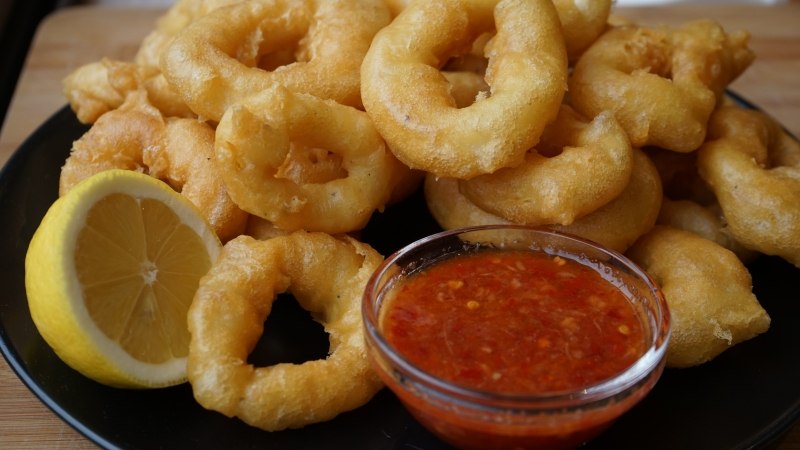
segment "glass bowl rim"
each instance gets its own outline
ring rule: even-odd
[[[669,310],[663,294],[655,281],[641,268],[621,253],[597,243],[575,235],[539,226],[508,224],[494,224],[463,227],[438,232],[419,239],[397,250],[384,259],[371,276],[365,288],[362,304],[362,316],[367,341],[382,358],[389,361],[394,371],[402,373],[404,378],[428,389],[439,397],[457,401],[462,404],[489,407],[493,404],[503,403],[502,409],[507,411],[509,407],[523,409],[560,408],[571,405],[583,405],[602,402],[631,390],[645,381],[664,364],[671,333],[671,322]],[[611,377],[575,390],[559,391],[538,394],[497,392],[466,387],[442,379],[430,374],[405,358],[387,341],[379,330],[377,299],[373,293],[379,290],[378,283],[395,261],[422,246],[453,236],[473,232],[499,230],[505,229],[542,234],[572,241],[580,245],[586,245],[615,259],[643,281],[655,298],[655,313],[647,307],[648,315],[654,326],[653,335],[644,353],[628,368]]]

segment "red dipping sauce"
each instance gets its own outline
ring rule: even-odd
[[[573,390],[605,380],[629,367],[643,354],[647,346],[638,313],[619,289],[593,269],[566,258],[527,251],[487,250],[442,261],[404,280],[384,309],[380,326],[386,339],[401,355],[426,372],[465,387],[503,393],[536,394]]]
[[[419,241],[389,256],[373,275],[365,289],[363,311],[368,352],[374,368],[411,414],[431,432],[460,449],[572,449],[596,436],[650,392],[663,371],[665,351],[669,340],[669,315],[663,295],[646,273],[621,255],[576,237],[542,229],[499,225],[447,231]]]

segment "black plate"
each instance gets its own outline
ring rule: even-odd
[[[59,171],[73,141],[86,130],[65,107],[42,125],[12,157],[0,174],[0,285],[5,290],[0,301],[0,350],[22,381],[61,418],[97,444],[110,448],[277,448],[374,449],[407,448],[432,450],[448,448],[415,423],[389,391],[383,390],[366,406],[340,416],[332,421],[292,431],[266,433],[202,408],[193,399],[189,385],[153,391],[129,391],[105,387],[79,375],[59,360],[36,331],[28,311],[24,286],[24,260],[28,242],[50,204],[56,199]],[[773,443],[800,415],[800,304],[796,289],[800,270],[776,258],[762,257],[750,265],[756,294],[773,319],[769,331],[722,354],[710,363],[691,369],[667,370],[651,394],[586,449],[725,449],[763,447]],[[267,325],[270,334],[261,339],[276,344],[270,352],[261,345],[252,359],[261,365],[278,360],[314,358],[326,351],[326,336],[292,300],[280,300]],[[361,237],[384,254],[438,229],[418,194],[375,216]]]

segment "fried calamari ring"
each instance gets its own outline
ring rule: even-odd
[[[483,210],[472,202],[459,191],[458,180],[451,178],[442,178],[431,174],[427,174],[424,181],[424,193],[428,210],[439,225],[446,230],[472,226],[499,224],[513,224],[511,221]]]
[[[651,160],[642,151],[635,151],[634,156],[634,164],[629,184],[619,196],[599,209],[566,226],[550,225],[552,229],[577,235],[600,243],[615,250],[622,252],[633,244],[641,236],[650,230],[656,223],[663,197],[663,189],[656,169]]]
[[[743,246],[731,235],[724,222],[718,204],[704,206],[691,200],[671,200],[665,197],[660,210],[657,224],[692,232],[721,246],[733,252],[744,263],[752,261],[758,253]]]
[[[360,312],[362,293],[368,279],[383,258],[374,249],[351,238],[336,239],[327,234],[300,232],[263,241],[241,236],[227,243],[218,260],[201,281],[188,314],[188,325],[191,336],[187,372],[196,399],[201,405],[230,417],[238,417],[248,424],[270,431],[295,428],[331,419],[340,413],[359,407],[369,401],[382,385],[370,366],[366,351]],[[256,368],[246,360],[259,339],[276,295],[287,291],[323,325],[330,338],[330,353],[327,359],[295,364],[286,363]]]
[[[800,268],[800,143],[787,134],[779,125],[762,113],[733,106],[722,106],[713,114],[709,126],[709,139],[698,151],[697,163],[700,174],[716,195],[729,231],[742,245],[766,254],[779,256]]]
[[[570,60],[574,60],[600,36],[606,29],[612,6],[612,0],[553,0],[562,26],[566,48]]]
[[[715,243],[690,232],[662,226],[656,226],[638,241],[626,254],[652,276],[663,291],[669,307],[672,321],[672,333],[667,352],[667,365],[673,367],[687,367],[697,365],[710,360],[732,346],[767,331],[771,319],[753,294],[751,277],[746,268],[733,253]]]
[[[107,58],[80,67],[64,78],[64,93],[81,123],[92,123],[102,114],[120,106],[128,93],[143,88],[148,91],[149,101],[168,117],[191,117],[195,115],[164,77],[160,68],[160,57],[164,50],[172,41],[175,35],[199,17],[219,7],[242,1],[240,0],[179,0],[157,21],[156,28],[144,38],[134,58],[134,62],[118,61]]]
[[[120,61],[104,58],[99,61],[83,65],[68,75],[63,82],[63,91],[80,122],[87,124],[94,123],[101,114],[120,107],[128,93],[144,88],[148,93],[149,101],[168,117],[191,117],[196,116],[162,75],[159,65],[160,55],[169,44],[176,33],[210,9],[241,0],[181,0],[174,5],[158,20],[156,28],[142,42],[134,58],[134,62]]]
[[[576,64],[570,82],[570,99],[576,110],[591,118],[605,110],[612,110],[628,134],[634,147],[655,146],[674,151],[687,152],[696,150],[704,141],[708,119],[717,104],[722,98],[725,87],[747,68],[754,58],[753,52],[747,47],[748,35],[742,32],[727,35],[716,22],[704,20],[688,23],[676,29],[623,26],[609,30],[584,52]]]
[[[132,63],[107,59],[81,66],[66,77],[64,81],[64,92],[81,123],[92,123],[103,113],[116,108],[123,103],[126,94],[143,86],[148,91],[151,103],[168,116],[189,117],[195,115],[166,81],[161,72],[160,65],[160,57],[164,50],[171,42],[175,35],[199,17],[218,7],[237,2],[242,0],[179,0],[163,15],[158,18],[155,29],[143,39]]]
[[[568,106],[562,105],[557,119],[546,128],[537,147],[528,152],[523,163],[515,167],[501,169],[496,172],[460,182],[460,191],[482,209],[507,218],[515,222],[533,225],[550,224],[568,225],[576,219],[589,213],[604,205],[620,194],[628,184],[633,165],[633,150],[625,132],[610,112],[602,113],[589,122]]]
[[[652,228],[657,219],[662,198],[662,190],[657,171],[650,160],[642,152],[636,151],[634,155],[634,166],[628,186],[619,196],[604,206],[566,226],[556,225],[545,225],[547,228],[576,235],[599,243],[616,251],[623,252],[641,236]],[[433,217],[443,229],[452,229],[475,225],[505,224],[514,222],[483,210],[459,192],[457,180],[428,175],[425,180],[424,188],[426,202]]]
[[[232,201],[215,162],[214,149],[215,130],[206,123],[192,119],[167,119],[163,146],[152,147],[145,150],[143,161],[149,168],[149,175],[163,180],[195,204],[216,231],[222,243],[242,233],[245,228],[249,215]]]
[[[241,208],[264,219],[285,230],[325,231],[332,234],[357,230],[365,225],[374,211],[382,209],[388,201],[405,168],[392,156],[366,114],[360,110],[306,94],[294,93],[280,85],[259,93],[228,109],[218,125],[216,135],[216,158],[230,195]],[[348,175],[322,183],[299,183],[291,179],[276,176],[293,146],[324,149],[341,157],[341,167]]]
[[[63,81],[63,92],[80,122],[87,124],[94,123],[101,115],[122,105],[128,94],[142,89],[146,91],[149,102],[161,111],[164,115],[172,117],[193,117],[193,113],[156,69],[131,63],[105,58],[99,61],[82,66],[70,73]]]
[[[214,130],[207,125],[194,119],[174,118],[164,118],[158,110],[147,102],[146,92],[139,91],[131,94],[120,107],[101,116],[80,139],[75,141],[70,154],[61,170],[59,190],[62,196],[79,182],[98,172],[110,169],[123,169],[143,172],[165,181],[195,204],[223,242],[239,234],[244,230],[248,214],[239,208],[230,198],[214,161]]]
[[[457,1],[453,0],[411,2],[392,22],[377,34],[362,64],[362,98],[367,112],[395,155],[408,166],[446,177],[469,178],[521,163],[527,150],[536,144],[545,126],[555,118],[565,92],[567,69],[566,53],[556,11],[550,0]],[[469,52],[474,40],[496,29],[496,34],[487,46],[488,66],[485,79],[491,89],[487,97],[464,108],[458,108],[450,90],[451,86],[439,70],[452,56]]]
[[[147,168],[143,162],[143,153],[145,148],[163,143],[164,125],[163,116],[151,105],[146,100],[146,94],[140,92],[133,95],[118,108],[103,115],[77,140],[73,144],[70,154],[60,172],[59,187],[59,196],[63,196],[79,182],[101,171],[112,169],[123,169],[141,172],[146,172]]]
[[[157,20],[155,28],[143,39],[134,58],[135,63],[142,66],[159,68],[161,55],[171,42],[175,35],[197,19],[219,7],[241,2],[243,0],[178,0],[161,16]]]
[[[552,0],[557,11],[562,27],[567,51],[570,59],[576,58],[584,50],[605,30],[610,13],[612,4],[612,0]],[[385,0],[391,11],[393,16],[397,16],[408,4],[410,0]]]
[[[682,153],[653,148],[649,148],[645,151],[655,163],[662,181],[664,196],[657,223],[675,228],[693,232],[732,251],[745,263],[751,261],[758,253],[746,248],[734,238],[728,229],[722,216],[721,208],[709,186],[700,176],[697,169],[697,152]]]
[[[307,93],[353,106],[360,106],[360,65],[375,33],[390,21],[389,11],[381,0],[255,0],[218,8],[199,18],[177,34],[162,55],[161,67],[168,81],[175,86],[187,104],[201,117],[218,121],[229,106],[271,86],[283,85],[297,92]],[[268,54],[294,48],[295,62],[270,71],[260,68],[261,60]]]
[[[76,116],[81,123],[88,124],[94,123],[101,115],[120,106],[124,101],[124,94],[115,89],[109,81],[108,72],[103,61],[82,65],[64,78],[62,91]]]

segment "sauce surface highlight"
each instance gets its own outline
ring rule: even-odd
[[[594,270],[570,259],[526,251],[489,250],[455,257],[437,263],[399,283],[384,309],[381,326],[388,341],[404,357],[421,369],[453,383],[472,388],[507,393],[541,394],[580,388],[609,378],[629,367],[643,353],[646,346],[643,326],[632,304],[620,290]]]

